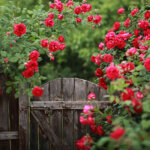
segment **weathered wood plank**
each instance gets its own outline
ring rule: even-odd
[[[18,139],[18,131],[7,131],[3,132],[0,132],[0,140],[7,140]]]
[[[33,116],[40,126],[40,127],[43,131],[43,132],[47,138],[48,138],[51,143],[53,143],[54,147],[55,145],[56,150],[59,150],[65,148],[60,144],[61,142],[61,138],[56,135],[52,128],[49,127],[49,123],[47,119],[45,118],[45,114],[43,112],[39,111],[31,111],[32,116]]]
[[[99,100],[101,99],[100,94],[101,91],[100,86],[88,81],[87,84],[87,95],[89,95],[91,93],[95,93],[96,97],[96,100],[100,101]]]
[[[66,141],[67,141],[69,148],[68,150],[73,150],[74,134],[74,119],[73,112],[74,111],[65,109],[64,111],[63,109],[63,140]],[[63,78],[63,102],[65,107],[66,107],[65,102],[68,102],[69,101],[73,103],[74,97],[74,78]]]
[[[0,73],[0,89],[2,92],[2,94],[0,96],[0,131],[8,131],[8,101],[9,97],[6,93],[6,88],[5,83],[7,79],[7,78],[4,74]],[[9,150],[9,141],[0,141],[0,150]]]
[[[55,134],[61,139],[59,145],[62,145],[63,132],[62,128],[63,126],[62,122],[64,121],[62,121],[63,117],[62,119],[63,111],[61,110],[54,110],[56,111],[52,111],[51,123],[52,121],[51,127]],[[62,90],[63,86],[62,88],[62,79],[61,78],[51,81],[50,82],[50,101],[56,101],[60,100],[61,101],[63,97],[62,92],[63,88]],[[54,150],[55,149],[57,150],[56,146],[53,142],[52,144]]]
[[[70,110],[68,109],[75,110],[82,110],[84,106],[84,105],[89,104],[87,101],[34,101],[32,102],[31,103],[31,109],[34,109],[32,110],[36,109],[43,110],[47,109],[56,110],[63,110],[61,109],[68,110],[66,109]],[[90,102],[90,104],[101,109],[103,109],[107,107],[108,106],[110,106],[110,102],[108,101],[94,101]]]
[[[87,99],[87,81],[81,79],[75,78],[75,101],[86,101]],[[75,142],[83,136],[86,132],[86,128],[80,124],[79,119],[80,115],[82,111],[78,111],[80,110],[76,111],[75,110],[74,119],[75,117],[74,128],[75,135],[74,139],[75,137]]]
[[[9,103],[10,120],[10,131],[18,131],[19,129],[19,123],[18,125],[19,120],[19,116],[18,112],[19,110],[18,106],[19,108],[18,103],[19,103],[17,98],[16,100],[14,97],[15,91],[13,90],[10,96]],[[16,140],[11,140],[11,149],[14,150],[19,150],[19,139],[14,139]]]
[[[28,150],[28,145],[29,137],[28,132],[29,134],[28,129],[29,131],[28,122],[28,98],[27,94],[25,94],[23,93],[24,89],[20,89],[21,91],[21,93],[19,97],[19,150]],[[27,86],[26,84],[24,88],[27,88]]]

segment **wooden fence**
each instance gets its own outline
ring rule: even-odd
[[[79,123],[79,117],[84,105],[88,103],[87,97],[90,92],[94,92],[96,95],[96,100],[92,105],[98,106],[102,109],[106,108],[110,104],[103,96],[107,93],[97,85],[82,79],[74,78],[63,78],[51,81],[43,85],[44,91],[43,96],[37,99],[34,98],[30,101],[26,95],[21,94],[18,100],[14,99],[13,93],[9,96],[4,92],[5,90],[2,85],[4,85],[4,80],[1,80],[0,83],[3,92],[0,98],[0,150],[75,150],[75,142],[83,136],[89,129]]]

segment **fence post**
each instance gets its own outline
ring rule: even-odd
[[[28,131],[29,130],[28,123],[29,114],[28,113],[29,109],[28,111],[28,98],[27,94],[24,94],[24,89],[28,88],[27,87],[27,85],[25,85],[24,88],[20,88],[19,104],[19,150],[28,150],[28,142],[29,138]]]

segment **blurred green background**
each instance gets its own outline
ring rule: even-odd
[[[48,81],[59,77],[76,77],[81,78],[95,82],[94,72],[99,67],[92,63],[90,58],[94,53],[95,55],[99,52],[98,47],[99,43],[104,40],[104,37],[107,31],[113,27],[111,26],[115,23],[113,22],[124,20],[123,17],[126,17],[127,17],[128,10],[130,10],[133,8],[137,7],[139,8],[145,4],[148,3],[150,4],[150,0],[87,0],[88,2],[92,4],[93,9],[97,9],[97,13],[102,15],[102,19],[100,27],[97,27],[94,29],[90,26],[84,24],[76,28],[72,31],[70,33],[65,42],[66,42],[66,49],[62,52],[56,55],[55,60],[54,62],[47,61],[48,59],[49,58],[45,58],[42,64],[42,66],[40,72],[44,75],[48,77]],[[38,4],[38,0],[12,0],[15,4],[17,7],[30,9],[30,10],[34,9],[35,5]],[[122,7],[126,10],[124,15],[125,16],[121,17],[117,14],[117,10]],[[47,10],[49,9],[49,5],[47,4],[51,1],[45,0],[41,0]],[[6,0],[0,0],[0,6],[4,6],[6,5],[8,1]],[[0,10],[2,16],[4,12]],[[80,0],[75,0],[78,1]]]

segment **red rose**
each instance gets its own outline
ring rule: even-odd
[[[117,13],[120,14],[121,14],[126,10],[123,8],[119,8],[121,9],[118,9]]]
[[[59,12],[63,11],[63,4],[60,2],[59,1],[56,5],[56,8],[58,11]]]
[[[95,56],[91,56],[91,60],[94,64],[95,62]]]
[[[35,50],[31,52],[29,56],[30,59],[34,61],[38,61],[36,60],[38,59],[40,54],[39,53],[39,52]]]
[[[100,15],[96,15],[94,18],[93,22],[96,24],[99,24],[101,22],[102,16]]]
[[[134,70],[135,67],[133,63],[131,62],[129,62],[125,64],[125,71],[126,73],[131,71]]]
[[[48,46],[48,40],[41,40],[41,46],[45,48],[49,47]]]
[[[48,6],[53,9],[54,9],[56,5],[53,3],[52,3]]]
[[[59,14],[58,17],[59,20],[62,20],[63,19],[63,15],[61,14]]]
[[[93,15],[87,17],[88,22],[94,21],[93,20]]]
[[[7,63],[8,61],[8,59],[6,58],[4,58],[4,62]]]
[[[150,17],[150,11],[146,11],[146,14],[145,12],[144,16],[147,21]]]
[[[88,120],[86,119],[82,116],[81,117],[80,115],[79,120],[82,125],[88,125]]]
[[[102,41],[99,45],[99,50],[104,50],[104,45],[105,45]]]
[[[23,71],[23,75],[25,78],[29,78],[33,76],[34,74],[33,70],[32,69],[28,69],[28,70]]]
[[[65,43],[61,43],[59,46],[61,51],[62,51],[66,48]]]
[[[128,17],[124,23],[124,25],[127,29],[130,25],[130,23],[131,21]]]
[[[82,22],[82,19],[80,18],[76,18],[76,22],[78,23]]]
[[[105,61],[103,62],[110,63],[113,61],[113,56],[112,56],[109,54],[105,54],[103,60]]]
[[[111,115],[108,115],[106,119],[109,124],[112,124],[112,119],[111,121],[112,117]]]
[[[49,13],[48,17],[51,19],[54,19],[54,14],[53,13]]]
[[[142,112],[142,107],[143,109],[142,103],[135,98],[133,98],[132,101],[133,108],[136,113],[138,114]]]
[[[26,67],[27,71],[28,70],[30,69],[34,71],[35,69],[35,71],[38,70],[38,62],[36,61],[30,60],[32,61],[27,62]]]
[[[64,37],[62,35],[58,37],[58,41],[62,43],[64,42]]]
[[[139,11],[137,7],[136,9],[134,9],[131,13],[132,16],[136,16],[134,15]]]
[[[95,122],[93,118],[94,117],[88,116],[88,123],[90,126],[95,124]]]
[[[114,65],[110,65],[110,66],[106,68],[106,76],[110,79],[112,80],[118,78],[120,73],[119,69],[115,66]]]
[[[99,86],[100,86],[105,89],[107,89],[107,85],[104,78],[100,78],[99,81]]]
[[[111,49],[115,48],[116,45],[114,40],[110,40],[106,43],[107,49]]]
[[[122,39],[118,39],[116,43],[116,46],[120,49],[124,49],[126,45],[126,42]]]
[[[102,77],[103,75],[103,70],[99,68],[98,68],[95,73],[95,76],[98,77]]]
[[[144,66],[147,71],[150,71],[150,57],[149,57],[147,58],[146,58],[144,62]]]
[[[79,14],[82,12],[81,7],[77,6],[76,8],[75,6],[74,13],[78,15]]]
[[[43,88],[42,90],[41,88],[37,86],[33,88],[32,93],[34,96],[34,97],[38,97],[42,96],[43,92]]]
[[[46,18],[45,22],[44,22],[47,27],[53,27],[54,26],[54,22],[53,19],[47,18]]]
[[[111,138],[115,140],[119,140],[125,133],[125,130],[123,128],[119,127],[113,131],[110,135]]]
[[[49,50],[50,52],[54,52],[60,49],[59,42],[57,41],[51,41],[49,45]]]
[[[26,26],[22,23],[18,24],[16,24],[13,26],[14,30],[14,34],[15,34],[20,37],[24,34],[26,33]]]
[[[140,20],[138,23],[138,25],[140,29],[144,29],[145,30],[149,28],[149,22],[144,20]]]
[[[126,88],[125,90],[126,91],[121,93],[121,98],[124,100],[122,101],[131,100],[134,95],[134,91],[130,88]]]
[[[113,26],[113,27],[115,31],[119,30],[120,26],[120,22],[115,22]]]
[[[135,36],[139,36],[139,34],[141,31],[137,29],[135,29],[134,32]]]
[[[102,126],[98,126],[96,130],[96,134],[100,135],[104,134],[104,131],[102,130]]]

